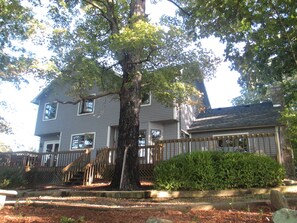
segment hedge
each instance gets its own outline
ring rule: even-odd
[[[175,190],[213,190],[239,188],[261,188],[272,187],[280,185],[285,175],[284,168],[274,160],[267,156],[248,153],[228,152],[195,152],[190,154],[183,154],[166,161],[161,162],[154,170],[154,184],[156,189]]]

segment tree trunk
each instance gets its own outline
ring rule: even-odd
[[[118,145],[116,153],[116,163],[115,170],[112,182],[112,188],[117,189],[126,190],[130,190],[139,188],[140,184],[139,178],[138,155],[139,122],[139,116],[141,100],[140,92],[141,76],[137,69],[138,66],[128,62],[132,60],[128,55],[123,65],[125,72],[123,77],[123,81],[120,93],[120,108],[119,131]],[[123,177],[122,175],[122,171],[125,151],[126,149],[126,157],[124,166]]]
[[[140,185],[139,173],[138,154],[139,122],[139,117],[141,101],[141,68],[140,57],[137,52],[131,53],[128,49],[122,52],[123,58],[119,60],[122,68],[123,74],[122,84],[120,92],[120,107],[119,130],[118,145],[116,153],[116,162],[115,169],[111,185],[112,189],[129,190],[139,189]],[[132,0],[130,6],[130,17],[135,16],[139,19],[143,19],[145,15],[145,0]],[[129,24],[136,21],[131,19]]]

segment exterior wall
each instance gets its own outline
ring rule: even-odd
[[[192,123],[195,116],[195,112],[196,106],[186,105],[182,105],[180,110],[179,113],[180,117],[180,121],[181,127],[180,125],[181,130],[186,131],[187,131]]]
[[[115,144],[114,140],[119,119],[119,101],[112,96],[108,96],[101,98],[95,100],[95,109],[93,113],[89,114],[78,115],[79,104],[66,104],[58,103],[57,114],[56,119],[44,121],[43,118],[45,104],[48,103],[58,101],[71,101],[72,99],[66,95],[66,88],[58,87],[43,96],[42,95],[38,97],[39,106],[35,132],[35,135],[40,136],[41,146],[40,150],[42,150],[42,145],[45,141],[56,140],[60,140],[60,151],[67,151],[71,150],[71,139],[73,134],[91,133],[95,133],[94,148],[113,147]],[[150,105],[145,105],[141,107],[140,118],[140,130],[145,130],[147,134],[146,139],[147,144],[152,144],[151,129],[160,129],[162,138],[166,137],[175,138],[177,137],[177,122],[178,118],[175,112],[175,108],[168,108],[155,101],[152,96]],[[59,134],[60,138],[56,138]]]

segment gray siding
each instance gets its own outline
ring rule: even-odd
[[[185,131],[187,131],[192,123],[195,116],[195,109],[197,109],[196,106],[184,105],[182,105],[180,111],[179,115],[182,117],[180,117],[181,125],[181,129]]]
[[[70,150],[71,142],[71,136],[74,134],[88,133],[95,132],[94,148],[100,148],[113,145],[115,144],[111,140],[112,135],[111,127],[115,127],[118,126],[119,116],[119,101],[115,97],[109,96],[101,98],[95,100],[95,108],[94,113],[90,114],[78,115],[78,110],[79,104],[66,104],[58,103],[57,115],[56,119],[44,121],[43,119],[44,107],[46,103],[57,101],[71,101],[72,99],[66,95],[66,90],[61,87],[57,87],[55,90],[43,95],[38,98],[39,102],[39,107],[36,125],[35,134],[36,135],[41,137],[41,143],[49,140],[53,138],[53,135],[60,135],[60,151],[66,151]],[[177,138],[177,122],[178,118],[175,111],[176,109],[163,106],[152,98],[150,105],[144,106],[141,107],[140,118],[140,129],[147,131],[147,144],[152,144],[150,133],[151,129],[161,129],[162,133],[162,138]]]

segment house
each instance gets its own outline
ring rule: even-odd
[[[40,145],[39,152],[51,152],[74,151],[89,148],[93,150],[106,147],[115,148],[117,144],[119,113],[119,101],[114,95],[110,95],[95,99],[88,99],[82,100],[77,103],[73,103],[73,99],[67,95],[67,87],[54,83],[42,91],[32,102],[39,105],[35,133],[35,135],[40,137]],[[194,107],[189,105],[183,105],[183,109],[177,109],[177,107],[166,107],[155,100],[151,93],[142,101],[140,116],[140,125],[139,146],[152,145],[155,140],[168,139],[178,139],[188,134],[187,131],[194,117],[195,111]],[[197,87],[205,91],[204,103],[209,108],[209,103],[204,84],[197,81]],[[90,95],[96,96],[99,92],[95,89],[90,91]]]
[[[77,183],[86,185],[91,184],[96,180],[111,180],[114,170],[115,151],[117,143],[119,112],[119,99],[113,95],[107,95],[103,97],[97,98],[98,90],[94,89],[88,93],[93,97],[87,97],[83,100],[75,101],[67,95],[68,87],[53,82],[32,101],[39,106],[35,134],[40,137],[40,147],[38,152],[26,152],[4,153],[0,154],[0,166],[10,168],[25,167],[26,173],[31,180],[32,185],[45,184]],[[139,146],[146,146],[139,149],[139,175],[142,180],[152,180],[154,167],[161,161],[175,156],[179,154],[196,151],[204,151],[245,152],[265,154],[275,159],[285,166],[287,175],[295,177],[292,152],[285,145],[284,128],[279,121],[281,108],[279,103],[266,102],[264,103],[212,109],[210,105],[204,84],[196,81],[196,87],[205,94],[203,100],[205,108],[198,113],[194,106],[184,105],[179,109],[175,107],[166,107],[156,101],[152,95],[148,94],[143,97],[140,116],[140,123]]]

